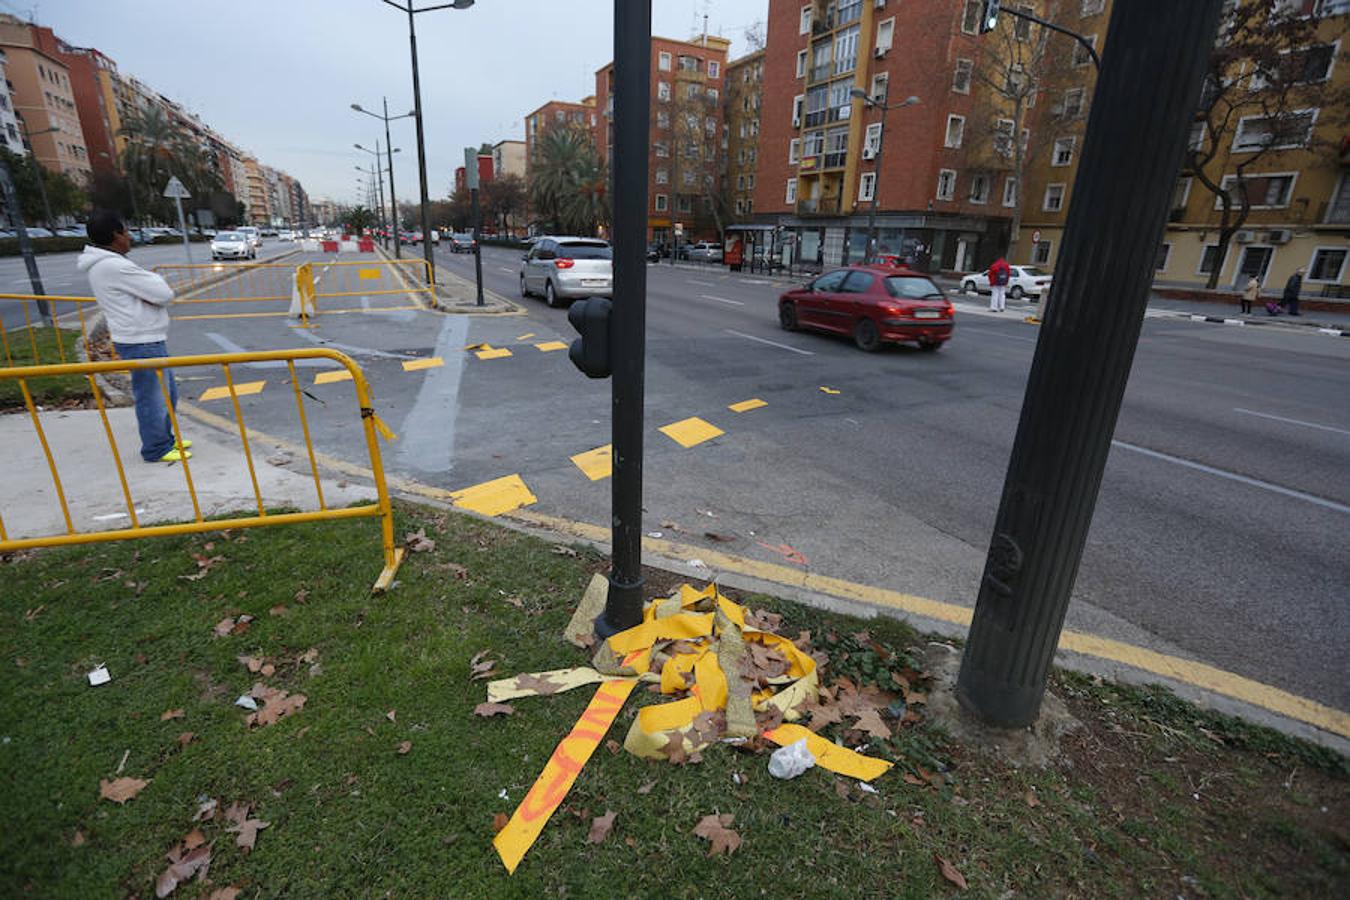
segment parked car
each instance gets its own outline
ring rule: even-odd
[[[664,244],[657,242],[647,244],[646,258],[648,262],[659,262],[663,257],[668,255]]]
[[[613,258],[611,245],[601,239],[561,236],[543,236],[536,241],[523,259],[519,279],[522,298],[541,293],[550,307],[558,306],[567,300],[592,296],[613,297]]]
[[[41,227],[26,227],[28,237],[31,239],[52,237],[56,236],[51,230]]]
[[[295,232],[288,230],[283,230],[278,232],[277,237],[279,242],[291,242],[295,240]]]
[[[477,244],[471,233],[465,232],[463,233],[453,233],[449,235],[449,246],[452,253],[472,253]]]
[[[253,226],[242,226],[237,229],[237,232],[246,236],[254,248],[260,248],[262,245],[262,236],[258,228]]]
[[[240,231],[230,232],[220,232],[211,240],[210,247],[213,261],[224,259],[256,259],[256,249],[247,235]]]
[[[1015,300],[1027,296],[1039,299],[1049,291],[1052,281],[1052,274],[1034,266],[1011,266],[1011,275],[1007,291],[1008,297]],[[990,293],[991,289],[987,268],[984,272],[969,274],[961,281],[964,293]]]
[[[687,256],[689,260],[694,261],[719,263],[723,261],[723,247],[719,242],[701,241],[694,244],[689,248]]]
[[[867,352],[875,351],[884,343],[914,342],[923,350],[934,351],[951,338],[954,320],[953,306],[941,289],[925,275],[904,268],[867,264],[828,271],[802,287],[790,290],[781,295],[778,306],[780,325],[787,330],[809,329],[851,336],[858,347]]]

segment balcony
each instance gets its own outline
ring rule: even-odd
[[[796,211],[798,215],[838,215],[840,208],[840,199],[837,195],[832,197],[810,198],[804,198],[797,201]]]

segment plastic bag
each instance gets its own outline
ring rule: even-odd
[[[807,742],[805,738],[781,747],[771,754],[768,766],[769,774],[780,779],[792,779],[816,765],[815,757],[807,747]]]

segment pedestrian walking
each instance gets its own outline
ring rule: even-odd
[[[1241,297],[1241,312],[1244,314],[1251,314],[1254,302],[1258,299],[1260,290],[1260,285],[1258,281],[1255,277],[1251,277]]]
[[[1301,290],[1305,269],[1301,266],[1289,278],[1284,288],[1282,299],[1282,304],[1289,315],[1294,316],[1299,316],[1299,295]]]
[[[125,360],[167,357],[168,305],[174,300],[174,291],[162,277],[141,267],[125,256],[131,246],[131,238],[120,216],[112,210],[96,210],[87,221],[87,234],[93,245],[86,245],[76,263],[78,270],[86,274],[99,307],[105,317],[116,353]],[[172,369],[163,369],[163,390],[156,369],[132,370],[131,379],[143,459],[148,462],[176,462],[189,457],[190,440],[176,447],[170,413],[165,403],[164,390],[168,392],[169,402],[176,406],[176,386]]]
[[[1011,269],[1006,260],[1000,257],[989,267],[988,276],[991,289],[990,310],[997,312],[1004,312],[1007,288],[1011,278]]]

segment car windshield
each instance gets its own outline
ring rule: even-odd
[[[218,233],[215,239],[219,242],[238,242],[243,240],[242,234],[231,232]]]
[[[573,242],[560,244],[559,255],[567,258],[578,259],[589,259],[608,260],[612,259],[612,251],[609,245],[601,243],[588,243]]]
[[[454,236],[456,240],[465,241],[471,241],[473,236],[469,233],[461,233]]]
[[[1025,275],[1035,277],[1042,277],[1049,276],[1050,273],[1037,267],[1031,266],[1025,266],[1020,269]]]
[[[901,299],[923,299],[946,296],[932,281],[926,278],[909,276],[888,276],[885,280],[887,292],[893,297]]]

